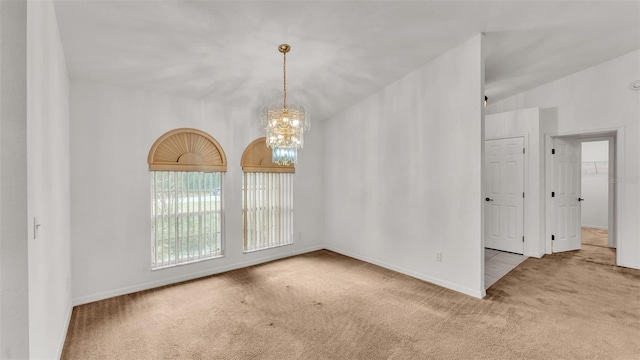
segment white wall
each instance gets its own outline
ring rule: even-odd
[[[31,358],[42,359],[58,358],[61,353],[71,312],[70,202],[69,105],[69,81],[53,3],[49,1],[29,1],[28,5],[27,28],[27,57],[28,111],[27,115],[28,195],[29,243],[29,345]],[[32,220],[36,216],[41,225],[34,240]]]
[[[635,51],[569,76],[501,101],[495,102],[487,108],[487,113],[496,113],[534,107],[543,108],[556,115],[557,129],[550,130],[550,134],[567,134],[616,128],[620,130],[617,140],[618,146],[617,182],[618,200],[618,246],[617,257],[618,265],[640,268],[640,156],[640,92],[631,90],[630,83],[640,78],[640,51]]]
[[[581,212],[582,226],[585,227],[608,229],[608,205],[609,177],[608,164],[609,156],[608,152],[609,146],[609,141],[582,142],[582,187],[581,197],[585,199],[581,206]]]
[[[477,297],[484,296],[482,264],[482,210],[481,187],[483,66],[480,34],[460,45],[327,121],[325,125],[325,200],[326,240],[329,249],[358,258]],[[442,252],[442,262],[435,261],[437,252]]]
[[[29,358],[28,282],[27,211],[27,117],[26,56],[27,4],[22,1],[0,1],[0,233],[0,359]]]
[[[519,136],[525,137],[527,151],[525,155],[525,189],[526,197],[524,203],[524,234],[525,238],[524,255],[528,256],[541,257],[545,252],[544,231],[544,138],[542,128],[540,113],[538,108],[526,109],[495,114],[485,116],[485,139]]]
[[[73,298],[76,304],[88,302],[214,273],[321,248],[323,240],[323,192],[322,175],[323,163],[322,124],[315,124],[306,137],[305,148],[300,151],[294,182],[294,244],[282,247],[246,254],[242,254],[243,230],[241,207],[241,183],[242,175],[240,159],[245,147],[255,139],[263,135],[256,112],[209,103],[72,80],[71,85],[71,186]],[[170,130],[183,127],[198,128],[212,135],[222,146],[227,156],[228,170],[224,177],[226,257],[154,271],[150,271],[150,184],[147,157],[150,148],[159,136]]]
[[[608,150],[609,146],[609,141],[586,141],[582,143],[582,162],[608,162],[609,158]]]

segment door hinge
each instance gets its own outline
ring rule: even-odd
[[[523,154],[525,154],[525,148],[523,148]]]
[[[523,191],[523,196],[521,197],[525,198],[525,193]]]
[[[555,240],[555,236],[553,235],[551,235],[551,240]]]
[[[523,235],[522,237],[522,241],[524,242],[525,241],[525,237]]]
[[[551,197],[555,197],[555,192],[551,192]]]
[[[552,149],[551,152],[551,154],[555,154],[555,149]]]

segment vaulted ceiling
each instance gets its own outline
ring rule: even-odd
[[[293,48],[287,57],[288,92],[290,101],[308,107],[316,121],[326,119],[419,67],[478,33],[485,32],[486,95],[494,102],[640,48],[640,1],[303,1],[115,1],[57,1],[55,6],[70,77],[254,109],[282,99],[282,56],[277,50],[278,44],[287,43]]]

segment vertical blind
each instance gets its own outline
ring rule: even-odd
[[[151,211],[152,237],[152,268],[157,269],[222,256],[222,226],[223,222],[222,201],[222,172],[190,172],[168,171],[151,171],[151,191],[152,207]]]
[[[250,252],[284,245],[293,244],[293,173],[269,173],[245,172],[243,178],[243,201],[244,233],[244,252]]]

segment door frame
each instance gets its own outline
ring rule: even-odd
[[[523,138],[523,146],[525,150],[523,161],[523,190],[525,194],[529,193],[529,155],[530,151],[529,146],[529,133],[519,133],[517,134],[483,138],[482,146],[483,150],[482,152],[483,156],[482,162],[483,166],[482,172],[483,176],[482,183],[482,199],[486,198],[485,189],[486,183],[484,177],[487,173],[484,169],[485,163],[485,145],[486,141],[494,140],[498,140],[519,138]],[[525,196],[523,199],[523,236],[525,236],[525,240],[523,242],[523,251],[522,255],[529,257],[526,244],[530,237],[527,233],[528,228],[527,225],[527,217],[529,216],[529,212],[527,208],[527,200]],[[486,217],[484,214],[482,220],[483,224],[482,249],[484,260],[484,252],[486,248],[485,235]],[[485,206],[483,199],[483,215]],[[484,272],[483,274],[483,280],[484,278]]]
[[[613,245],[618,246],[617,237],[618,230],[620,226],[618,215],[622,207],[623,200],[616,188],[616,181],[611,181],[611,179],[615,179],[624,173],[624,127],[610,128],[589,130],[571,132],[547,133],[545,135],[545,236],[544,240],[546,254],[552,254],[552,242],[551,237],[553,230],[554,221],[551,194],[553,187],[552,171],[553,161],[551,153],[553,138],[562,137],[566,137],[590,141],[605,140],[609,140],[609,194],[608,198],[609,236],[608,242],[610,246]],[[616,250],[616,264],[619,264],[619,256],[620,252]]]
[[[608,246],[611,248],[617,248],[615,220],[615,202],[616,187],[615,181],[611,181],[611,179],[615,179],[616,175],[616,166],[615,162],[616,158],[615,153],[616,152],[615,145],[616,140],[614,135],[602,135],[604,136],[586,137],[580,137],[581,143],[587,142],[604,141],[608,141],[608,157],[609,169],[608,171],[609,177],[607,194],[608,198]]]

